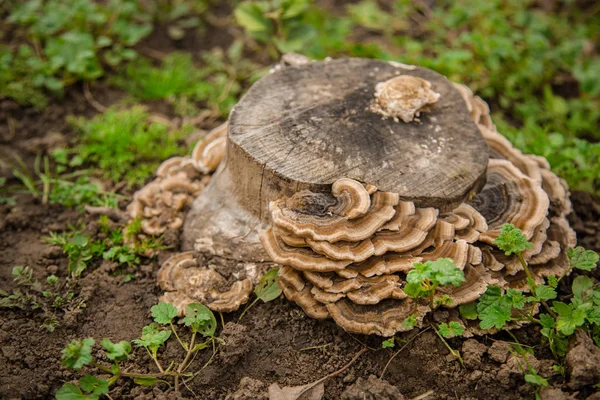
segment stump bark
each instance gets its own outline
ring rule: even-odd
[[[195,201],[184,225],[184,250],[195,249],[239,261],[264,261],[266,257],[257,235],[268,220],[268,202],[305,189],[315,192],[329,192],[333,182],[341,178],[349,178],[374,185],[381,190],[399,193],[401,199],[413,201],[418,207],[435,207],[448,212],[477,192],[484,185],[488,156],[487,144],[474,123],[461,95],[445,77],[428,69],[375,60],[359,59],[341,59],[282,68],[259,80],[240,101],[230,115],[227,142],[227,155],[209,185]],[[431,82],[431,89],[440,94],[439,100],[410,123],[398,122],[372,111],[376,84],[400,75],[412,75]]]

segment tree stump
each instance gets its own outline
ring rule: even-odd
[[[377,60],[357,59],[339,59],[281,68],[258,81],[240,101],[230,115],[227,142],[227,155],[209,185],[194,202],[184,224],[184,250],[194,249],[232,260],[261,262],[267,258],[257,235],[269,218],[268,208],[269,202],[305,189],[315,192],[331,192],[331,183],[342,178],[349,178],[375,186],[380,190],[398,193],[401,199],[413,201],[417,207],[434,207],[447,212],[469,198],[483,187],[488,160],[488,149],[460,93],[445,77],[428,69]],[[406,123],[374,111],[376,85],[402,75],[417,77],[429,82],[433,91],[439,95],[437,102],[426,107],[415,120]]]

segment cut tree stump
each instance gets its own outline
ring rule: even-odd
[[[379,190],[399,193],[401,199],[413,201],[417,207],[433,207],[449,211],[470,197],[483,186],[488,162],[488,148],[473,120],[461,95],[445,77],[428,69],[377,60],[359,59],[340,59],[281,68],[258,81],[240,101],[230,115],[226,157],[208,186],[195,201],[184,225],[184,250],[195,248],[221,257],[242,261],[262,261],[266,257],[257,235],[261,227],[268,222],[268,202],[307,189],[316,192],[330,192],[332,183],[341,178],[350,178],[376,186]],[[372,110],[376,85],[400,75],[411,75],[427,80],[441,97],[410,123],[383,117]]]

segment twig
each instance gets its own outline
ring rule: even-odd
[[[194,344],[195,344],[196,332],[193,332],[191,337],[189,346],[187,350],[187,353],[184,359],[177,369],[177,374],[175,377],[175,392],[179,394],[179,378],[190,358],[193,352]]]
[[[7,138],[7,140],[11,140],[15,137],[16,133],[15,124],[15,120],[11,117],[9,116],[7,119],[7,123],[9,130],[9,134]]]
[[[459,351],[452,348],[441,334],[438,329],[434,326],[432,325],[433,329],[442,342],[445,346],[455,358],[457,358],[463,368],[464,368],[464,363]]]
[[[301,397],[302,394],[312,389],[312,388],[328,379],[340,374],[352,365],[362,354],[368,350],[366,347],[363,347],[347,364],[340,369],[331,373],[320,379],[305,386],[303,390],[297,395]]]
[[[167,54],[158,50],[146,47],[142,47],[138,49],[139,52],[146,55],[159,61],[163,61]]]
[[[299,349],[298,351],[304,351],[316,349],[322,349],[326,348],[326,347],[331,345],[331,343],[327,343],[323,345],[322,345],[306,347],[306,348]]]
[[[434,393],[434,390],[430,390],[426,392],[411,399],[409,400],[420,400],[424,399],[428,397]]]
[[[86,99],[95,110],[101,113],[104,113],[108,108],[100,103],[96,100],[94,98],[91,93],[88,80],[87,82],[85,80],[83,89],[84,95]]]
[[[126,220],[127,218],[126,214],[122,211],[114,208],[108,207],[101,207],[97,206],[83,205],[86,212],[92,215],[105,215],[109,217],[112,221],[118,222]]]
[[[427,327],[427,328],[418,333],[412,337],[397,351],[392,356],[388,361],[385,366],[380,376],[380,379],[384,379],[383,378],[388,367],[392,360],[403,350],[419,336],[428,330],[431,327]]]

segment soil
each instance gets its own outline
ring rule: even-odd
[[[380,348],[382,338],[350,335],[330,321],[318,321],[310,318],[298,307],[281,297],[273,302],[256,304],[238,323],[239,312],[223,315],[226,323],[217,333],[225,340],[212,363],[201,369],[210,358],[211,350],[200,351],[190,370],[201,371],[189,384],[191,391],[184,390],[182,395],[188,398],[209,399],[266,399],[267,386],[276,382],[282,387],[308,384],[343,367],[365,346],[370,347],[348,369],[325,382],[325,399],[391,399],[412,398],[431,391],[427,399],[518,399],[535,397],[531,386],[525,383],[517,362],[509,353],[504,342],[513,340],[506,334],[465,339],[451,339],[448,344],[464,353],[465,365],[464,369],[431,330],[402,334],[406,347],[386,366],[395,350]],[[134,279],[124,284],[123,276],[113,275],[111,265],[98,261],[90,266],[75,288],[78,298],[85,301],[86,307],[61,314],[60,325],[51,333],[41,328],[43,313],[39,310],[0,309],[0,399],[49,399],[64,383],[82,377],[60,365],[61,350],[73,339],[92,337],[98,342],[103,338],[110,338],[113,342],[138,338],[143,326],[151,322],[150,307],[157,303],[160,290],[156,285],[156,271],[169,254],[165,250],[157,259],[149,260],[136,271]],[[68,261],[61,251],[44,243],[40,238],[52,231],[68,230],[69,225],[82,224],[88,233],[98,236],[97,217],[59,206],[44,206],[28,195],[19,195],[15,206],[0,205],[0,289],[10,292],[16,287],[10,270],[15,266],[30,266],[40,281],[53,272],[64,280]],[[62,100],[41,111],[21,107],[8,100],[0,101],[0,121],[9,121],[0,125],[0,151],[4,154],[17,154],[30,166],[36,154],[74,139],[74,134],[68,127],[64,117],[71,114],[90,116],[96,112],[84,98],[82,87],[75,86],[69,89]],[[573,194],[574,212],[570,219],[578,234],[580,245],[600,252],[600,198],[580,192]],[[551,367],[554,361],[547,350],[541,349],[529,360],[543,374],[551,375],[552,393],[582,399],[592,394],[591,386],[577,387],[577,394]],[[130,399],[175,398],[174,393],[165,383],[150,387],[137,386],[123,378],[110,392],[112,399]],[[143,350],[134,345],[133,355],[124,365],[132,372],[156,372],[156,368]],[[123,94],[99,83],[92,88],[94,96],[101,104],[109,105],[119,100]],[[540,343],[540,335],[537,329],[529,327],[513,332],[520,342],[533,347]],[[176,342],[172,341],[159,355],[160,360],[181,360],[183,355]],[[1,175],[11,177],[9,168],[3,167]]]

